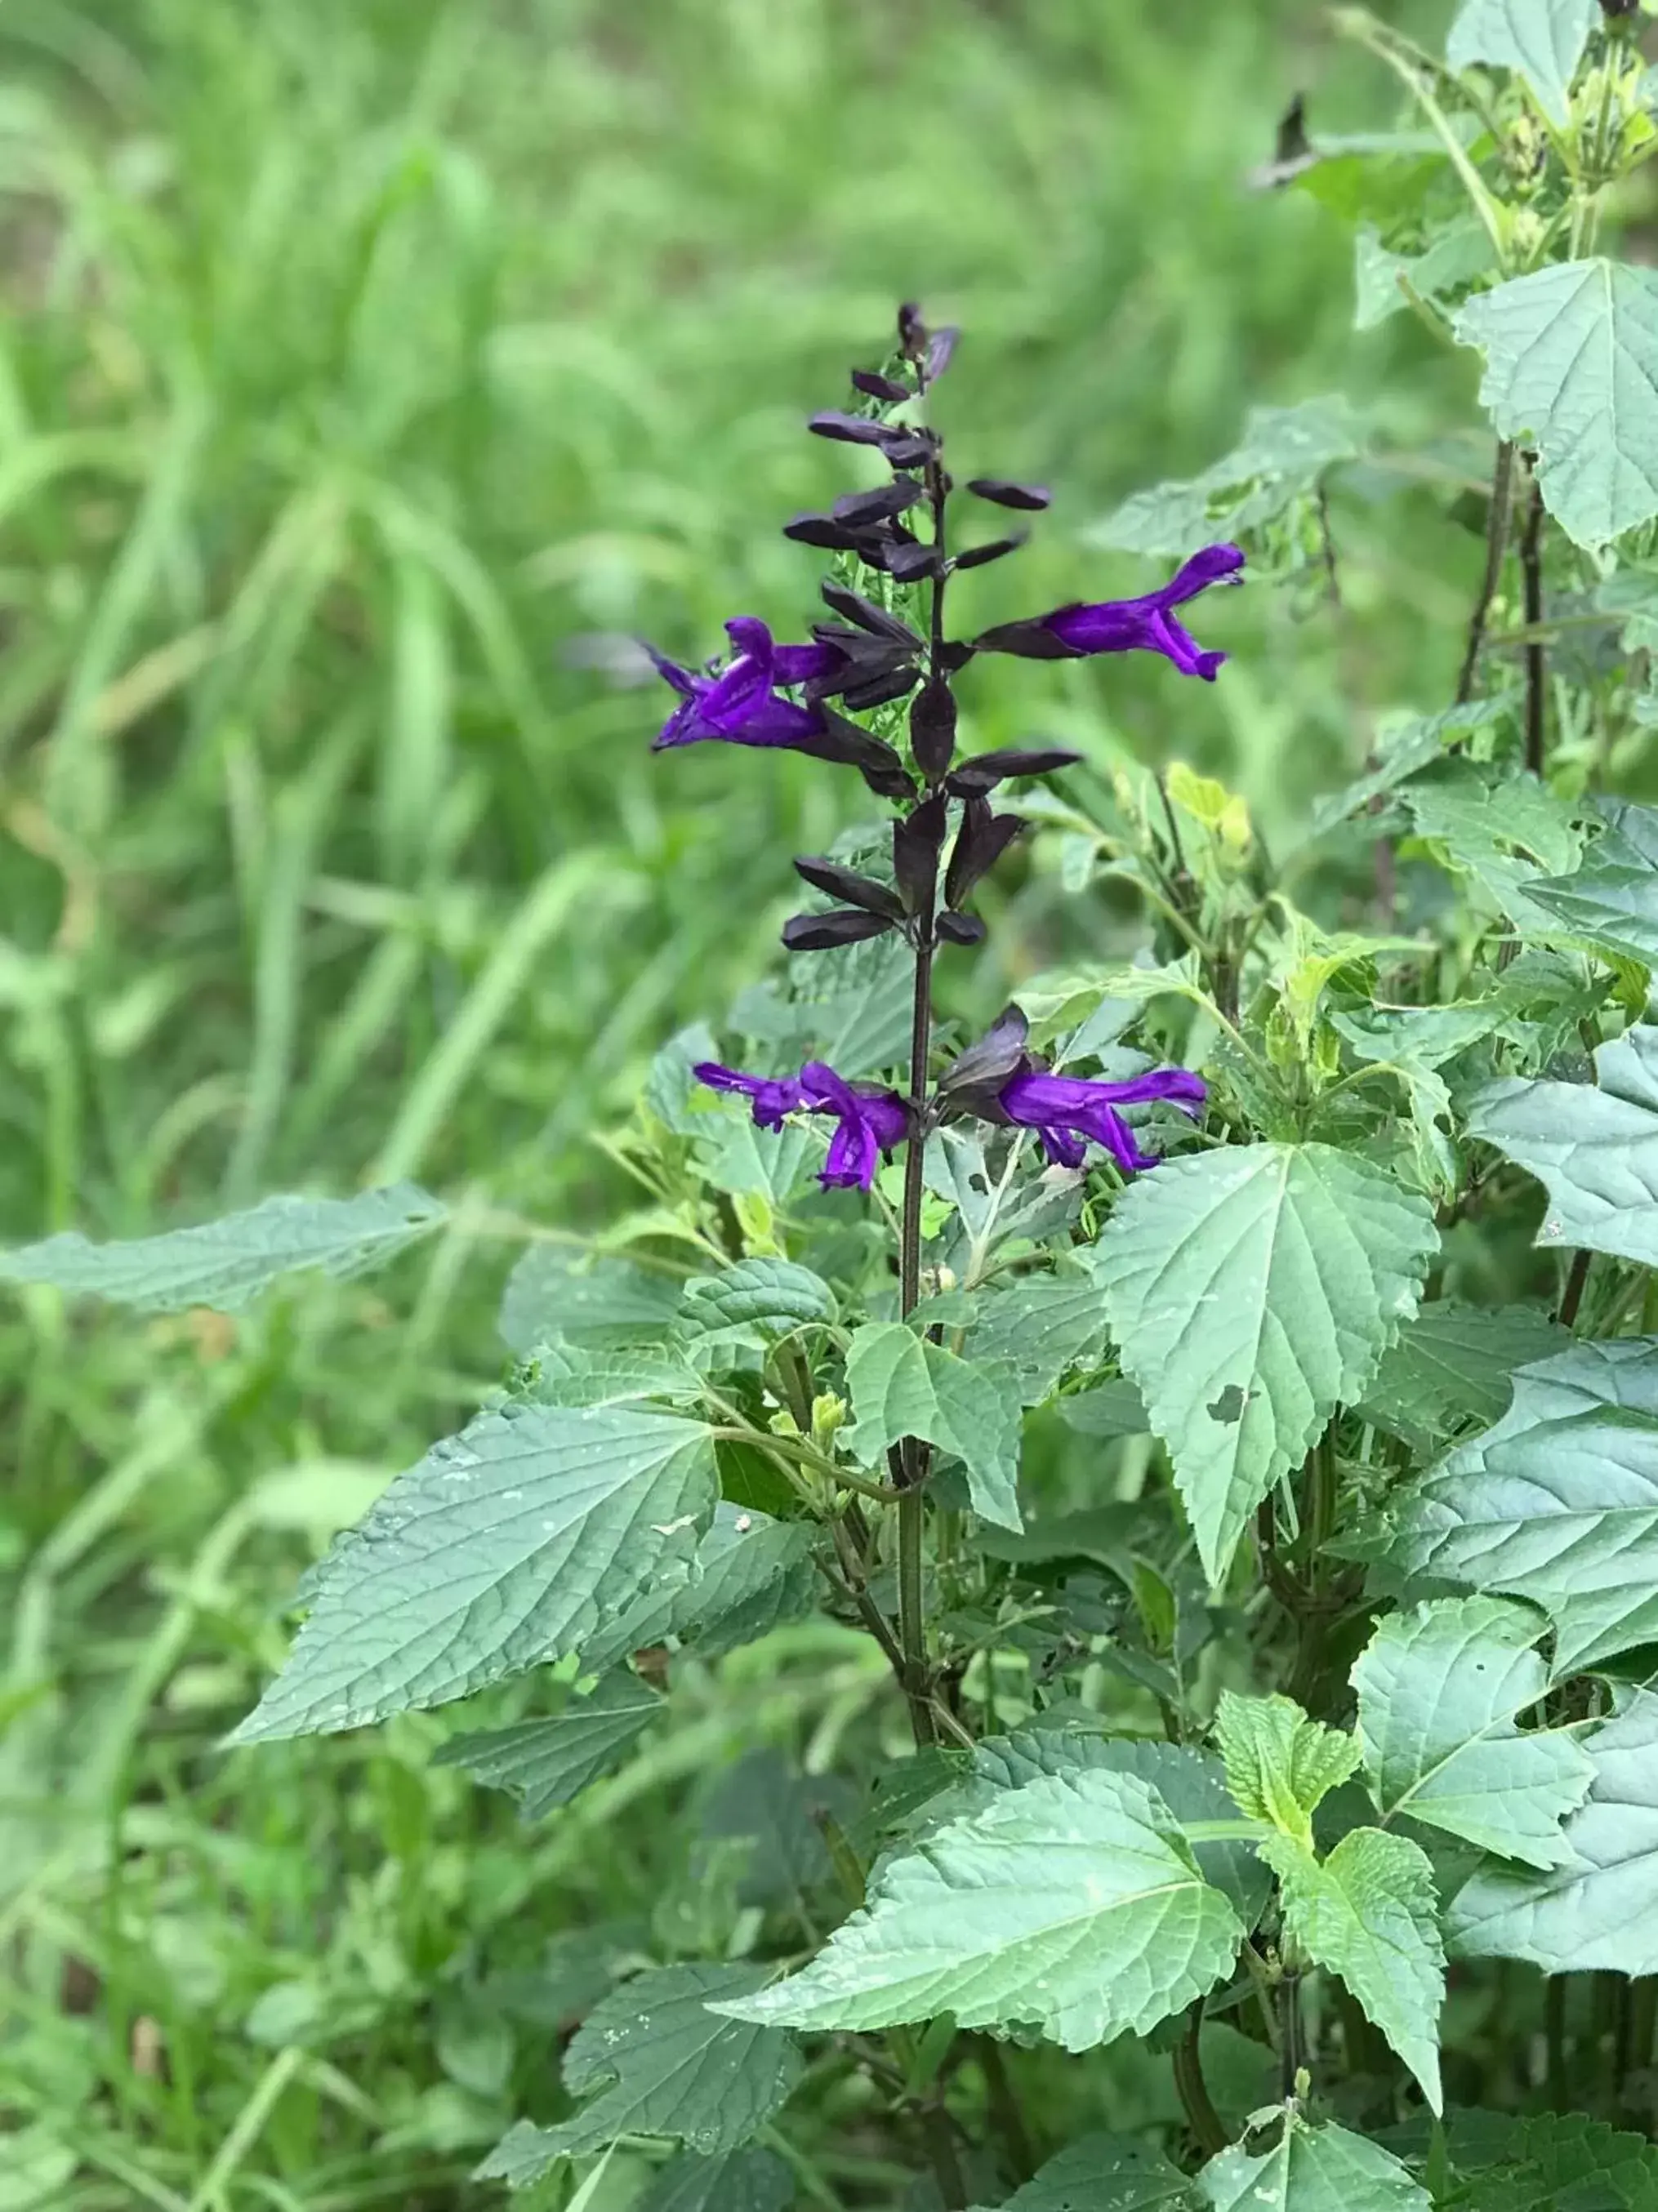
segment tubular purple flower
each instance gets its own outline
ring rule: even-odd
[[[709,740],[762,747],[808,750],[825,727],[819,709],[782,696],[776,686],[798,686],[830,674],[842,657],[831,645],[777,646],[765,623],[756,617],[738,617],[725,625],[736,652],[724,668],[715,674],[697,674],[646,646],[660,674],[680,696],[680,702],[653,743],[653,750]]]
[[[908,1116],[903,1103],[893,1091],[856,1091],[824,1062],[812,1061],[802,1066],[800,1079],[808,1108],[816,1112],[833,1114],[838,1123],[820,1179],[825,1188],[856,1188],[867,1190],[872,1186],[880,1153],[891,1152],[906,1135]]]
[[[870,1188],[881,1154],[891,1152],[906,1137],[909,1115],[903,1101],[893,1091],[850,1085],[825,1062],[807,1062],[797,1077],[773,1079],[752,1076],[711,1061],[695,1064],[693,1074],[710,1088],[749,1097],[755,1124],[765,1128],[781,1129],[788,1114],[802,1110],[832,1116],[837,1123],[820,1180],[825,1188]]]
[[[1236,544],[1217,543],[1192,556],[1167,585],[1139,598],[1100,603],[1072,603],[1041,617],[1006,624],[984,633],[976,641],[977,649],[1031,658],[1070,658],[1133,650],[1154,651],[1167,659],[1179,672],[1212,682],[1227,656],[1222,652],[1202,650],[1173,611],[1215,584],[1238,581],[1246,556]]]
[[[1125,1176],[1155,1166],[1157,1156],[1142,1153],[1118,1108],[1154,1101],[1171,1103],[1189,1115],[1197,1113],[1207,1094],[1202,1079],[1185,1069],[1164,1068],[1122,1082],[1068,1078],[1033,1069],[1015,1073],[1000,1089],[997,1103],[1011,1121],[1039,1131],[1047,1157],[1052,1164],[1076,1169],[1083,1164],[1087,1141],[1095,1141],[1109,1151]]]
[[[753,1119],[757,1126],[770,1129],[781,1129],[789,1113],[800,1109],[805,1101],[798,1078],[770,1079],[748,1075],[715,1062],[695,1063],[692,1072],[698,1079],[713,1090],[747,1096],[752,1101]]]

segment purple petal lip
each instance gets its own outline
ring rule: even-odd
[[[696,674],[646,646],[660,674],[680,696],[680,702],[654,741],[653,750],[699,742],[716,741],[788,750],[821,734],[824,726],[819,708],[783,697],[777,686],[788,689],[830,677],[843,658],[832,645],[777,646],[765,622],[754,617],[737,617],[725,625],[735,650],[722,669],[712,674]]]
[[[1081,656],[1145,649],[1164,657],[1181,673],[1212,682],[1227,655],[1200,647],[1173,611],[1212,586],[1238,581],[1246,559],[1240,547],[1221,543],[1199,550],[1186,560],[1168,583],[1151,592],[1126,599],[1094,603],[1074,602],[1033,621],[1008,624],[985,636],[989,647],[1039,657],[1053,654],[1056,645],[1063,655]]]
[[[908,1133],[908,1111],[893,1091],[855,1088],[823,1061],[807,1062],[797,1077],[774,1079],[752,1076],[713,1062],[697,1063],[692,1071],[699,1080],[716,1090],[748,1096],[756,1125],[779,1129],[789,1114],[802,1110],[832,1116],[836,1126],[820,1179],[825,1188],[870,1188],[882,1153],[892,1151]]]
[[[998,1093],[998,1103],[1011,1121],[1039,1131],[1047,1158],[1054,1164],[1076,1169],[1083,1164],[1086,1141],[1096,1142],[1111,1153],[1125,1175],[1141,1171],[1156,1164],[1156,1156],[1141,1152],[1118,1107],[1155,1101],[1170,1103],[1189,1114],[1196,1114],[1207,1095],[1203,1079],[1184,1069],[1165,1067],[1120,1083],[1067,1077],[1028,1069],[1013,1074]]]

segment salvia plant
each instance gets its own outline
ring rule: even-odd
[[[346,1729],[478,1698],[435,1753],[554,1824],[594,1784],[613,1822],[670,1803],[649,1926],[579,1931],[582,2023],[482,2172],[561,2204],[599,2205],[616,2146],[650,2157],[649,2212],[779,2212],[787,2204],[1373,2212],[1658,2206],[1658,812],[1637,803],[1658,723],[1658,277],[1600,250],[1617,189],[1658,143],[1634,10],[1592,0],[1466,0],[1442,61],[1360,9],[1337,11],[1409,107],[1395,130],[1320,142],[1297,105],[1264,184],[1314,191],[1356,226],[1359,327],[1407,313],[1481,358],[1488,435],[1475,497],[1455,439],[1401,456],[1334,400],[1256,413],[1235,455],[1128,502],[1095,536],[1167,561],[1156,587],[954,634],[953,578],[1012,551],[1045,490],[986,476],[956,483],[929,404],[954,341],[905,307],[892,353],[811,429],[858,452],[857,485],[788,532],[832,556],[826,615],[799,643],[743,615],[706,669],[664,659],[663,775],[697,776],[699,744],[804,753],[868,788],[870,825],[795,866],[813,896],[784,931],[787,970],[660,1053],[619,1158],[648,1196],[596,1250],[539,1242],[510,1279],[502,1327],[516,1361],[501,1398],[400,1477],[311,1573],[292,1653],[235,1741]],[[1060,747],[968,750],[957,713],[985,660],[1161,656],[1170,682],[1225,682],[1216,586],[1287,586],[1309,619],[1339,621],[1345,488],[1378,497],[1389,473],[1440,484],[1446,531],[1472,519],[1485,544],[1454,691],[1385,726],[1292,854],[1269,857],[1240,799],[1184,767],[1103,776]],[[9,1256],[7,1273],[158,1306],[241,1304],[286,1267],[357,1268],[407,1245],[442,1209],[410,1187],[330,1202],[292,1199],[133,1246],[63,1238]],[[1140,953],[1036,975],[978,1031],[935,1015],[935,982],[984,934],[975,897],[1026,852],[1141,902]],[[710,1697],[788,1693],[735,1772],[703,1774]]]

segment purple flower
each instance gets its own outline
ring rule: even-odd
[[[700,1081],[716,1090],[744,1094],[752,1099],[753,1120],[759,1127],[780,1129],[787,1115],[800,1110],[833,1116],[837,1124],[820,1179],[825,1188],[870,1188],[881,1153],[891,1152],[908,1133],[908,1110],[895,1092],[850,1085],[828,1065],[814,1060],[803,1066],[797,1077],[775,1079],[751,1076],[712,1062],[697,1063],[692,1072]]]
[[[714,674],[696,674],[646,647],[660,673],[681,698],[653,744],[654,750],[710,739],[753,746],[804,750],[823,732],[820,710],[782,696],[776,686],[794,687],[830,674],[842,657],[831,645],[777,646],[765,623],[755,617],[738,617],[726,624],[736,653],[723,669]]]
[[[1140,649],[1160,653],[1180,672],[1212,681],[1227,656],[1219,651],[1203,651],[1173,611],[1214,584],[1237,580],[1246,556],[1236,544],[1221,544],[1204,548],[1186,561],[1169,583],[1156,591],[1135,599],[1100,603],[1072,603],[1041,617],[1006,624],[986,632],[976,641],[978,650],[998,651],[1028,658],[1068,658]]]
[[[801,1109],[805,1101],[798,1078],[770,1079],[748,1075],[713,1062],[695,1063],[692,1072],[698,1080],[716,1091],[740,1093],[751,1097],[753,1122],[762,1128],[780,1129],[789,1114]]]
[[[1141,1153],[1118,1107],[1154,1101],[1167,1102],[1189,1113],[1195,1113],[1207,1096],[1203,1079],[1184,1069],[1165,1067],[1120,1083],[1072,1078],[1028,1069],[1015,1073],[1000,1089],[997,1103],[1011,1121],[1039,1130],[1049,1161],[1072,1169],[1083,1165],[1087,1139],[1097,1142],[1109,1151],[1125,1176],[1155,1165],[1155,1157]]]

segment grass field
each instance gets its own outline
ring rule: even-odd
[[[1473,374],[1404,320],[1356,340],[1346,240],[1308,197],[1244,188],[1295,89],[1332,125],[1389,118],[1391,94],[1330,46],[1310,3],[1059,0],[107,0],[84,9],[18,0],[0,12],[0,1233],[132,1235],[282,1186],[335,1192],[413,1174],[456,1202],[453,1228],[373,1286],[304,1287],[236,1323],[99,1316],[34,1292],[0,1304],[8,1473],[0,1509],[5,1661],[0,1701],[0,2212],[332,2212],[483,2204],[466,2172],[514,2112],[546,2107],[556,2038],[613,1945],[694,1943],[695,1902],[655,1859],[649,1796],[778,1744],[806,1750],[874,1693],[862,1662],[808,1636],[733,1658],[659,1770],[636,1768],[538,1831],[427,1757],[436,1724],[223,1756],[212,1748],[283,1649],[282,1606],[326,1536],[497,1384],[494,1302],[527,1224],[578,1233],[632,1201],[595,1135],[625,1115],[650,1050],[759,973],[789,902],[788,855],[832,837],[845,794],[806,762],[647,754],[661,702],[606,672],[623,633],[700,659],[740,609],[798,635],[817,567],[776,525],[834,486],[838,457],[799,434],[911,295],[967,331],[942,406],[977,466],[1053,480],[1061,495],[1033,551],[977,581],[984,619],[1145,576],[1079,537],[1127,491],[1200,469],[1234,441],[1245,407],[1344,387],[1400,438],[1466,404]],[[1209,623],[1237,659],[1213,692],[1106,665],[985,681],[974,740],[1067,735],[1096,759],[1188,757],[1240,787],[1272,842],[1364,750],[1377,712],[1443,703],[1479,549],[1416,495],[1340,509],[1344,609],[1243,593]],[[1033,875],[969,989],[980,1005],[1052,952],[1051,898]],[[904,2183],[829,2165],[802,2181],[815,2203]],[[620,2159],[586,2212],[620,2208],[634,2175]]]

